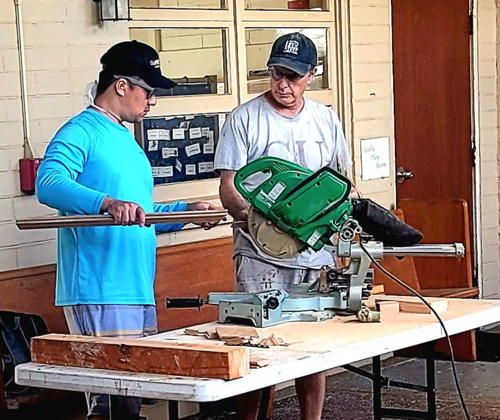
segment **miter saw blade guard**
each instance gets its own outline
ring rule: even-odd
[[[342,227],[349,219],[353,209],[349,196],[351,189],[351,181],[327,166],[316,172],[307,169],[297,164],[276,157],[264,157],[251,162],[237,172],[235,178],[235,187],[250,204],[256,210],[277,228],[294,238],[298,239],[318,252],[325,244],[331,244],[330,239],[333,233],[341,231]]]

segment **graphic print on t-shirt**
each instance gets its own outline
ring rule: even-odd
[[[302,140],[300,141],[290,141],[270,140],[268,144],[264,155],[269,156],[278,157],[290,161],[295,162],[304,167],[313,170],[317,170],[329,164],[329,159],[325,161],[326,149],[325,140],[318,140],[314,142]]]

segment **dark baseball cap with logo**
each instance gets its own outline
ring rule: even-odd
[[[279,66],[293,71],[303,76],[315,66],[317,65],[317,51],[315,46],[311,39],[300,33],[296,32],[283,35],[276,39],[272,47],[267,66]]]
[[[132,41],[124,41],[113,46],[101,57],[100,61],[103,67],[102,71],[113,75],[136,76],[140,78],[153,88],[165,89],[169,89],[177,85],[176,83],[161,74],[159,56],[155,49],[146,44],[134,40]]]

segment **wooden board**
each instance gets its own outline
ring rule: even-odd
[[[135,339],[107,338],[58,334],[49,334],[32,339],[31,348],[33,362],[66,366],[84,367],[138,372],[224,379],[232,379],[241,377],[249,373],[250,364],[249,359],[249,352],[248,348],[218,346],[207,344],[193,344],[173,343]]]
[[[395,301],[399,303],[399,311],[401,312],[430,314],[431,310],[419,299],[417,297],[405,296],[385,296],[377,297],[379,296],[372,298],[377,302],[389,301],[393,302]],[[435,311],[439,313],[444,312],[448,309],[448,301],[443,298],[426,298],[426,300],[429,304]]]
[[[20,230],[31,229],[63,228],[74,227],[97,226],[104,226],[115,225],[113,216],[109,215],[76,215],[74,216],[50,216],[17,220],[16,225]],[[227,210],[207,210],[203,211],[188,211],[176,212],[154,213],[145,213],[146,225],[158,223],[191,223],[218,222],[225,219],[227,215]]]

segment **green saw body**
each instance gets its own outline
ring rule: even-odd
[[[314,172],[299,165],[279,158],[271,157],[263,157],[248,164],[236,173],[234,182],[237,190],[252,206],[256,210],[279,229],[304,243],[304,247],[309,246],[315,250],[320,250],[325,244],[331,244],[330,238],[333,233],[339,232],[353,211],[353,207],[349,197],[351,189],[351,182],[345,177],[330,168],[326,167]]]

